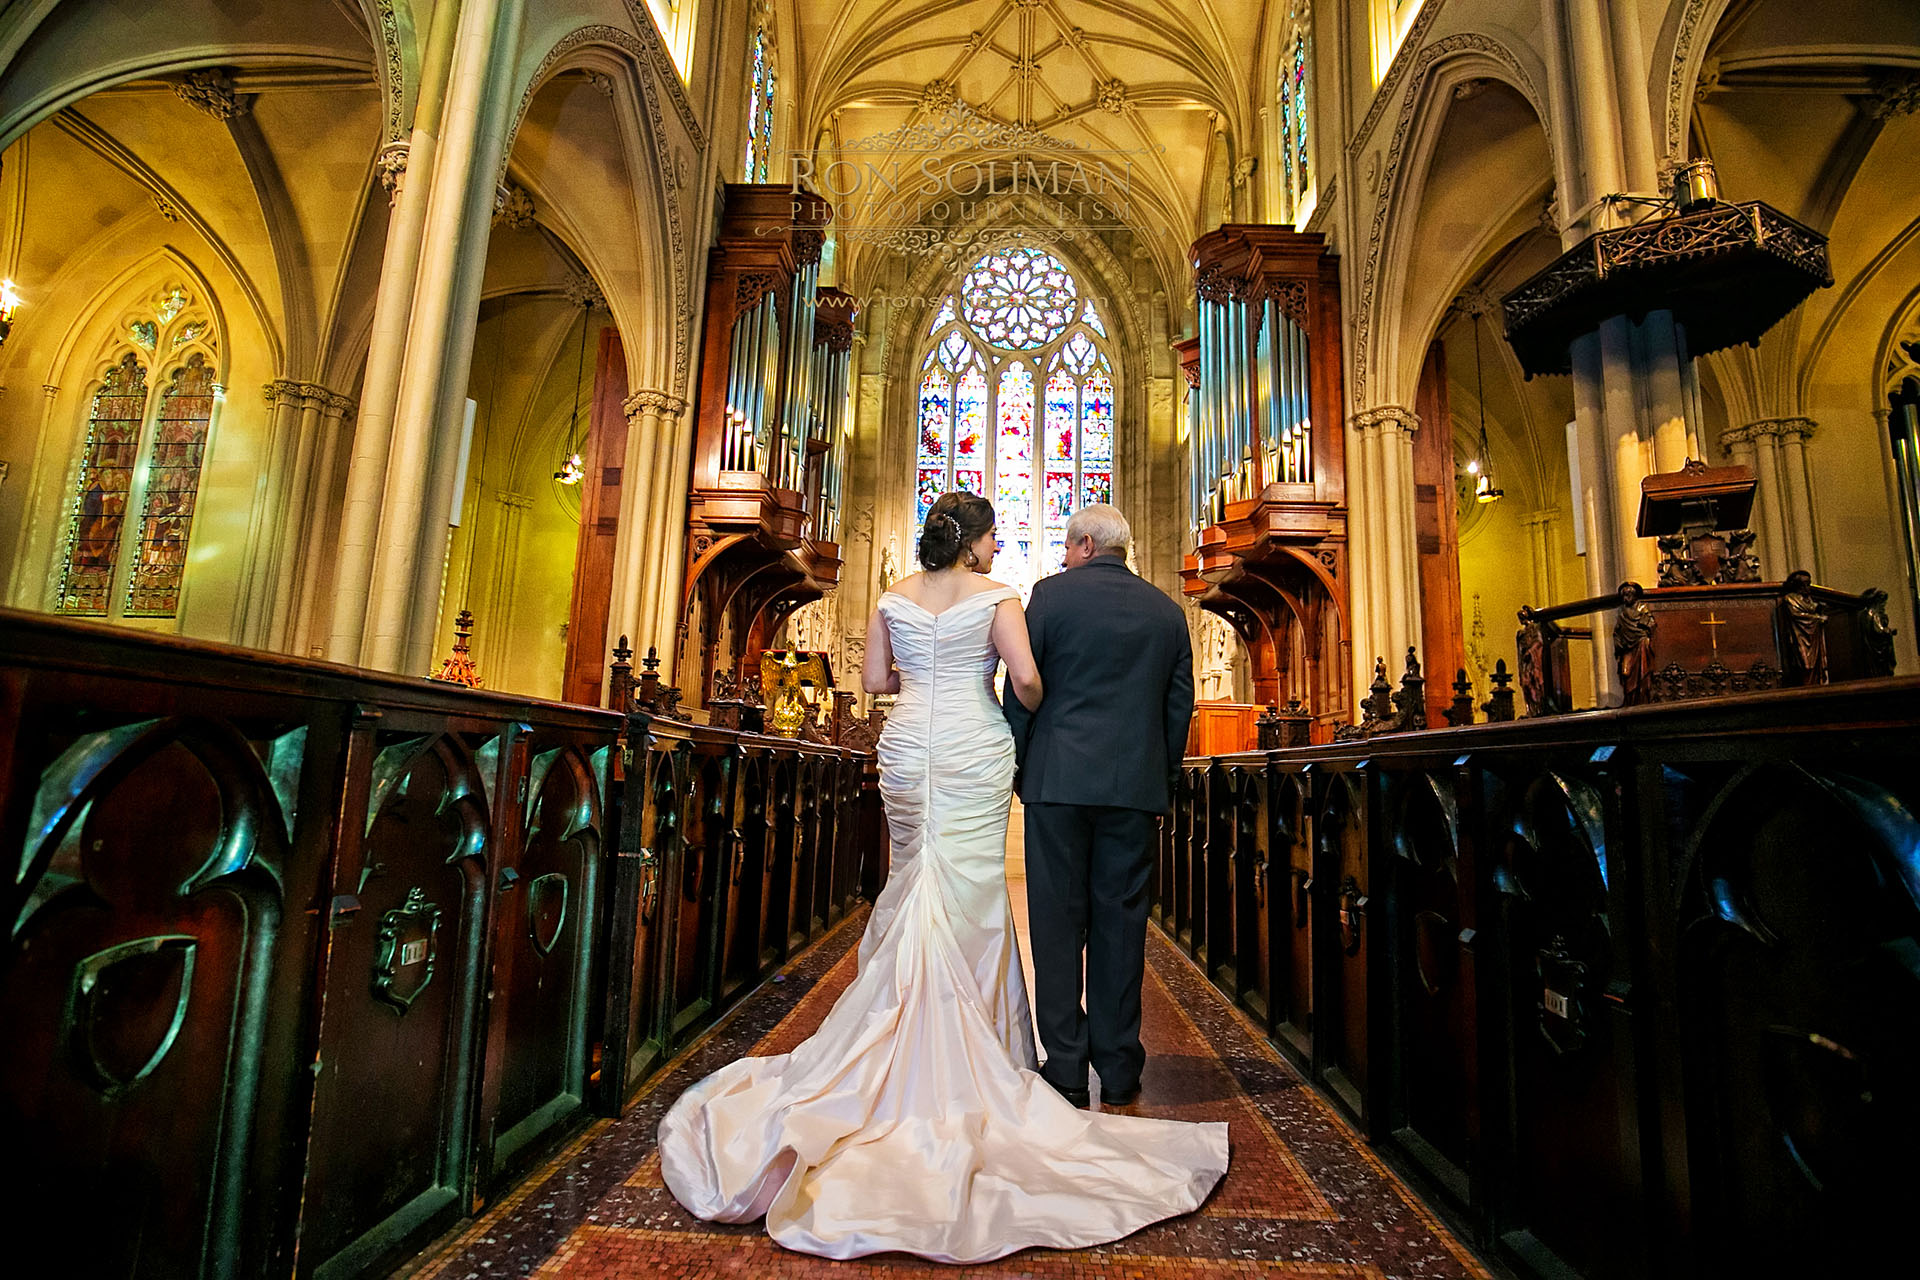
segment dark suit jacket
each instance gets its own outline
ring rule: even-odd
[[[1029,714],[1009,688],[1004,705],[1020,757],[1018,792],[1023,802],[1121,807],[1162,813],[1170,809],[1169,778],[1183,756],[1194,703],[1189,633],[1181,606],[1133,573],[1119,556],[1100,556],[1084,565],[1041,580],[1032,591],[1026,619],[1045,693],[1040,711]]]

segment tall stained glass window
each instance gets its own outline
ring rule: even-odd
[[[762,183],[769,181],[776,87],[776,79],[771,60],[771,53],[765,27],[754,30],[750,47],[751,64],[750,93],[747,115],[747,133],[744,181]]]
[[[162,397],[148,463],[137,545],[123,613],[130,617],[171,617],[177,613],[190,531],[196,507],[201,471],[213,406],[215,374],[203,355],[195,352],[175,374]]]
[[[1310,47],[1308,34],[1304,28],[1296,27],[1291,36],[1281,71],[1277,94],[1280,115],[1283,180],[1289,212],[1296,222],[1307,212],[1314,195],[1310,163],[1308,108]]]
[[[148,393],[145,368],[130,350],[107,374],[94,400],[81,457],[74,510],[70,520],[61,579],[54,611],[72,616],[105,616],[109,611],[114,573],[117,566]]]
[[[83,617],[169,618],[178,616],[202,472],[219,386],[212,358],[218,345],[210,319],[183,288],[176,285],[149,302],[150,309],[127,323],[124,347],[105,373],[91,403],[68,506],[65,542],[53,608],[57,613]]]
[[[1001,548],[993,576],[1022,587],[1061,568],[1067,519],[1083,505],[1113,500],[1114,373],[1103,319],[1064,262],[1037,247],[1013,246],[988,252],[966,272],[956,292],[941,302],[927,335],[919,393],[919,441],[916,464],[917,518],[923,520],[936,497],[951,489],[964,489],[994,500]]]

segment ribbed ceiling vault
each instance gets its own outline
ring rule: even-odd
[[[779,58],[784,83],[795,96],[795,139],[858,140],[938,119],[954,97],[996,122],[1029,128],[1065,144],[1050,155],[1043,145],[1033,153],[1042,163],[1078,148],[1130,158],[1133,201],[1128,221],[1165,270],[1179,264],[1199,222],[1213,132],[1224,130],[1238,154],[1252,153],[1253,83],[1269,7],[1282,16],[1286,6],[1227,0],[863,0],[834,5],[795,1]]]

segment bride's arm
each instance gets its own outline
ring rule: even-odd
[[[900,692],[900,680],[898,671],[894,669],[890,638],[882,612],[876,608],[870,620],[867,632],[867,642],[862,671],[862,688],[868,694],[896,694]]]
[[[1037,710],[1043,698],[1042,682],[1031,647],[1025,614],[1017,600],[1007,599],[996,605],[990,636],[1007,669],[1009,683],[1020,702],[1029,711]]]

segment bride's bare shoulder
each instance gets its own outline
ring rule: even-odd
[[[983,578],[980,593],[1001,590],[1015,590],[1012,585],[989,578]]]
[[[887,588],[886,592],[898,594],[919,604],[919,593],[924,583],[925,573],[916,572],[896,581]]]

